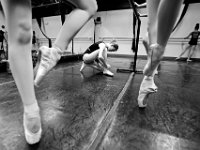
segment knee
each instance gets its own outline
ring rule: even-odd
[[[95,15],[98,9],[97,3],[96,6],[95,4],[93,8],[90,8],[90,11],[91,17]]]
[[[98,7],[96,3],[95,2],[92,6],[88,6],[86,9],[86,10],[91,18],[92,17],[96,14],[96,13],[98,9]]]
[[[31,23],[27,22],[20,22],[18,25],[18,31],[17,38],[17,42],[23,45],[30,43],[32,38],[32,27]]]

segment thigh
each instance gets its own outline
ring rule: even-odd
[[[99,50],[97,50],[91,53],[85,53],[83,56],[83,61],[86,63],[90,63],[94,61],[95,59],[96,61],[97,56],[98,58]]]

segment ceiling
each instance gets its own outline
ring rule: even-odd
[[[33,18],[38,17],[43,17],[59,15],[61,14],[61,11],[66,14],[70,12],[72,10],[73,6],[66,0],[32,0],[33,12]],[[112,10],[127,9],[131,8],[130,3],[129,5],[129,0],[97,0],[98,7],[98,11],[107,11]],[[140,4],[145,2],[145,0],[135,0],[136,2]],[[62,2],[63,3],[58,3],[58,2]]]

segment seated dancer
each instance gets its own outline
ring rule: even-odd
[[[115,40],[114,40],[109,43],[106,43],[102,41],[99,41],[93,44],[84,52],[83,57],[83,63],[80,69],[81,73],[86,66],[91,67],[98,70],[103,72],[104,75],[107,75],[113,77],[114,75],[111,71],[107,70],[111,67],[109,66],[111,65],[107,64],[107,51],[113,52],[111,51],[117,51],[118,49],[118,45]]]

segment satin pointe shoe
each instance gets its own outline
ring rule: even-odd
[[[62,54],[62,51],[60,49],[52,47],[53,48],[50,48],[46,46],[43,46],[39,48],[39,52],[38,61],[39,61],[37,71],[35,71],[35,76],[34,85],[38,87],[41,82],[44,78],[49,72],[49,71],[53,69],[53,67],[55,67],[57,63],[60,59]]]
[[[39,142],[41,138],[42,131],[41,124],[41,120],[40,116],[39,111],[35,111],[35,112],[28,113],[24,112],[23,119],[23,124],[24,128],[25,138],[28,144],[35,144]]]
[[[154,82],[154,78],[151,76],[144,76],[143,80],[140,87],[138,99],[138,106],[141,107],[145,107],[147,106],[147,102],[149,94],[157,92],[158,87],[156,86]]]

